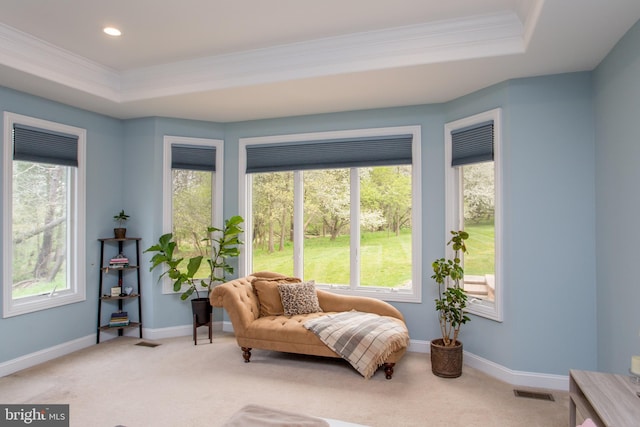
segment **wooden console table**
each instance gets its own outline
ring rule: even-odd
[[[570,412],[569,427],[576,427],[576,408],[586,418],[590,418],[598,426],[632,427],[640,425],[640,388],[640,384],[633,383],[630,376],[587,371],[570,370]]]

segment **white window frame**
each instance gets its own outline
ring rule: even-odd
[[[462,181],[461,168],[451,166],[452,156],[452,132],[464,128],[492,120],[494,125],[495,219],[495,297],[493,302],[474,297],[470,297],[467,312],[497,321],[502,322],[503,318],[503,307],[504,281],[502,252],[503,242],[503,223],[502,216],[503,208],[502,171],[504,167],[502,159],[502,127],[501,123],[502,111],[499,107],[491,110],[445,124],[445,180],[446,218],[445,237],[447,242],[450,237],[449,231],[461,229],[463,222]],[[448,256],[453,256],[453,250],[448,245],[446,249]]]
[[[251,174],[246,174],[247,146],[251,145],[324,140],[347,138],[370,137],[409,134],[413,134],[412,152],[412,290],[358,287],[354,280],[357,275],[353,270],[358,264],[359,253],[352,250],[350,264],[352,270],[350,276],[352,282],[349,287],[336,285],[332,286],[317,284],[318,288],[329,290],[335,293],[371,297],[389,301],[420,303],[422,299],[422,255],[421,172],[421,126],[406,126],[347,130],[244,138],[239,138],[239,212],[245,219],[245,242],[251,242],[252,221],[250,204],[251,196]],[[249,274],[252,263],[252,251],[249,243],[239,258],[239,275]],[[299,236],[293,245],[297,248],[294,257],[294,275],[302,277],[302,246]],[[302,193],[301,185],[302,173],[295,171],[294,176],[294,192]],[[294,221],[300,221],[302,217],[301,197],[297,197],[297,204],[294,208]],[[354,214],[354,209],[359,209],[359,205],[354,203],[354,187],[359,188],[359,179],[352,179],[352,219]],[[351,241],[359,241],[359,227],[352,227]],[[352,168],[351,176],[354,177],[356,168]]]
[[[206,147],[214,147],[216,151],[215,167],[216,169],[212,177],[212,187],[214,194],[212,201],[212,213],[211,224],[215,227],[222,228],[223,224],[223,177],[224,141],[219,139],[213,139],[173,136],[165,135],[163,141],[163,234],[172,232],[173,205],[172,200],[173,191],[172,184],[172,158],[171,149],[172,145],[186,145]],[[163,280],[162,294],[178,294],[182,293],[188,288],[185,284],[181,290],[177,292],[173,290],[173,283],[166,275]]]
[[[2,177],[3,186],[3,242],[2,246],[3,256],[3,310],[2,317],[6,318],[78,302],[86,301],[86,225],[86,129],[61,124],[5,111],[4,116],[3,171]],[[68,241],[68,248],[67,270],[70,274],[67,278],[69,289],[53,292],[49,294],[31,296],[14,300],[12,296],[12,255],[13,151],[13,129],[15,123],[30,126],[44,130],[78,136],[78,148],[77,155],[78,165],[72,174],[69,191],[70,203],[69,207],[70,225],[67,235]]]

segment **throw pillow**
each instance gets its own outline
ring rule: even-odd
[[[282,283],[278,285],[278,290],[280,294],[285,316],[292,316],[298,314],[303,314],[314,313],[323,311],[319,304],[315,287],[315,281],[310,281],[299,284],[286,284]]]
[[[282,305],[279,291],[277,286],[281,283],[299,283],[301,282],[300,278],[281,276],[283,277],[269,278],[256,277],[252,282],[254,292],[258,298],[260,309],[259,317],[270,316],[278,316],[284,314],[284,309]]]

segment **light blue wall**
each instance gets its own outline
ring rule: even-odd
[[[0,87],[0,111],[7,111],[87,129],[87,208],[86,229],[87,243],[86,247],[87,297],[86,301],[0,320],[0,363],[12,359],[95,333],[97,322],[97,314],[99,247],[97,237],[113,235],[113,217],[122,206],[122,197],[123,179],[122,175],[123,125],[121,121],[109,118]],[[2,240],[10,237],[0,236]]]
[[[596,207],[598,331],[598,369],[610,372],[627,373],[632,355],[640,355],[640,282],[637,269],[639,256],[635,246],[640,239],[638,220],[640,209],[640,167],[640,137],[637,129],[640,118],[640,23],[636,23],[597,69],[594,74],[594,83],[596,122]]]
[[[509,145],[507,183],[508,224],[506,233],[507,295],[507,320],[512,331],[513,369],[561,374],[567,374],[570,368],[591,369],[596,368],[595,249],[594,133],[590,73],[572,74],[511,81],[509,85]]]
[[[162,208],[163,140],[165,135],[198,138],[224,139],[223,125],[207,122],[165,118],[145,118],[125,121],[125,137],[124,156],[125,162],[124,175],[127,189],[124,193],[124,203],[131,215],[130,227],[138,232],[138,236],[142,238],[141,245],[141,252],[155,243],[162,232]],[[149,273],[150,254],[142,253],[141,271],[143,323],[146,328],[157,329],[191,324],[191,311],[189,303],[180,300],[178,294],[162,294],[157,270]]]
[[[500,323],[474,316],[471,323],[464,327],[462,339],[468,351],[512,369],[540,373],[567,374],[569,368],[595,369],[596,363],[595,269],[594,162],[593,122],[590,73],[577,73],[513,80],[461,98],[446,104],[447,122],[497,107],[503,107],[503,161],[504,245],[503,249],[504,321]],[[580,248],[579,253],[570,253],[569,244]],[[573,315],[581,306],[580,316]]]

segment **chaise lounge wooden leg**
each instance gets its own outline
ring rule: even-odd
[[[241,347],[241,348],[243,352],[243,356],[245,363],[249,363],[250,362],[251,352],[251,348],[243,347]]]
[[[386,378],[388,380],[392,379],[392,375],[393,377],[395,363],[384,363],[383,367],[385,372]]]

